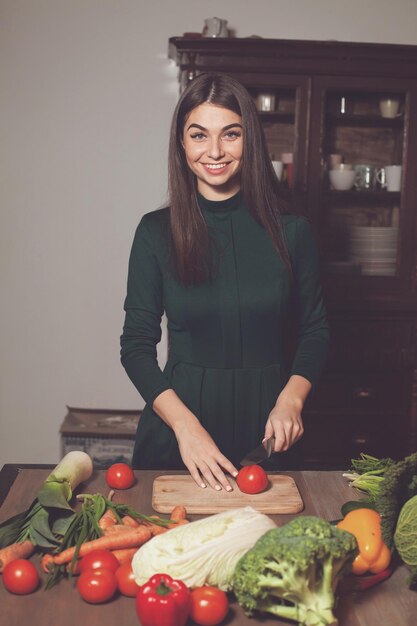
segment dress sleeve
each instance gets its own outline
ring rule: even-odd
[[[291,373],[303,376],[311,382],[313,387],[315,387],[326,362],[329,344],[329,332],[319,275],[319,257],[316,242],[311,228],[307,220],[303,218],[298,218],[297,223],[295,256],[294,263],[294,283],[295,305],[297,320],[297,346]]]
[[[127,293],[124,305],[125,318],[121,340],[121,361],[129,377],[145,401],[152,406],[154,399],[162,392],[170,388],[167,380],[158,365],[156,346],[161,338],[161,320],[163,313],[163,295],[162,274],[155,251],[155,243],[148,217],[144,215],[136,231],[130,255],[127,286]]]

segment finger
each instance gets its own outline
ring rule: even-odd
[[[304,433],[304,428],[302,423],[298,423],[296,431],[296,437],[294,441],[294,443],[300,439]]]
[[[220,455],[220,457],[216,459],[217,465],[211,467],[213,473],[216,477],[220,483],[223,488],[227,491],[233,491],[233,486],[228,479],[224,472],[227,472],[236,478],[239,472],[236,468],[224,455]]]
[[[232,486],[225,475],[221,469],[218,465],[211,467],[211,470],[214,476],[220,485],[223,489],[229,492],[233,490]]]
[[[236,477],[238,473],[238,470],[225,456],[221,455],[217,461],[220,466],[228,473],[234,477]]]
[[[286,431],[286,441],[287,443],[284,449],[286,450],[288,449],[299,440],[303,433],[303,429],[299,422],[292,422],[289,426]]]
[[[284,428],[280,424],[279,428],[276,429],[275,434],[275,441],[274,452],[279,452],[284,450],[286,445],[286,436]]]
[[[189,471],[191,476],[197,485],[201,488],[206,488],[207,486],[200,474],[200,473],[195,465],[191,465],[193,466],[186,466]]]
[[[211,487],[217,491],[219,491],[222,489],[221,485],[214,475],[210,467],[206,464],[203,465],[199,467],[200,471],[203,477],[210,487]]]
[[[264,437],[264,441],[267,439],[271,438],[274,434],[274,430],[272,425],[269,420],[268,420],[265,426]]]

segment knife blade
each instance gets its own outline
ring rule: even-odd
[[[274,448],[275,438],[272,436],[263,442],[250,452],[240,461],[240,465],[245,466],[261,463],[269,458]]]

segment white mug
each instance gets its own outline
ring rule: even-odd
[[[386,187],[387,191],[395,192],[399,192],[401,190],[401,186],[402,166],[400,165],[388,165],[384,167],[385,171],[386,183]]]
[[[386,173],[385,168],[381,168],[376,172],[375,176],[375,180],[376,186],[378,186],[382,189],[386,189]]]
[[[332,189],[339,190],[350,190],[353,186],[355,181],[356,173],[353,169],[336,169],[334,170],[330,170],[329,173],[330,185]]]
[[[257,109],[261,111],[275,111],[275,95],[270,93],[262,93],[257,96]]]
[[[342,170],[340,171],[352,170],[353,168],[353,164],[345,163],[339,163],[330,168],[330,169],[335,170]]]
[[[397,117],[399,109],[400,104],[400,100],[397,98],[388,98],[380,100],[379,105],[381,116],[384,118],[393,118]]]
[[[283,171],[283,167],[284,165],[282,161],[278,161],[272,160],[272,165],[276,175],[279,180],[281,180]]]
[[[228,37],[227,20],[216,17],[211,18],[204,19],[203,37],[213,37],[215,38]]]

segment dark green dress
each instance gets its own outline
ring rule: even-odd
[[[173,431],[152,411],[153,400],[163,391],[172,388],[213,437],[222,452],[236,465],[244,455],[262,441],[266,420],[290,374],[299,374],[315,385],[325,362],[329,337],[318,274],[318,256],[315,241],[308,223],[304,218],[288,215],[282,217],[293,268],[292,278],[280,259],[267,233],[251,216],[239,194],[225,201],[209,201],[199,195],[199,201],[213,240],[213,254],[217,260],[217,271],[212,281],[199,286],[184,287],[173,277],[169,262],[169,209],[162,209],[146,214],[139,224],[131,251],[125,308],[126,314],[121,343],[121,360],[131,380],[147,403],[139,422],[133,458],[133,467],[167,469],[184,468]],[[169,356],[163,373],[156,361],[156,346],[161,336],[161,318],[165,310],[168,322]],[[297,349],[291,363],[286,363],[284,345],[291,318],[297,322]]]

